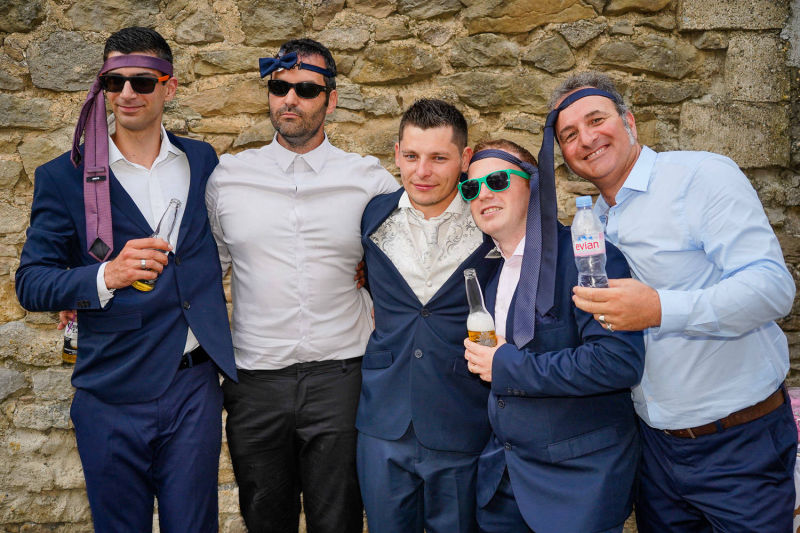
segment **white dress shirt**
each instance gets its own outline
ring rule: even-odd
[[[389,258],[422,303],[427,303],[450,277],[458,266],[483,243],[483,234],[474,223],[467,203],[457,194],[442,214],[425,220],[423,213],[412,206],[405,191],[398,202],[398,207],[370,237]]]
[[[510,306],[520,278],[525,242],[524,235],[511,256],[507,257],[501,253],[504,261],[499,277],[494,310],[495,324],[495,328],[496,334],[506,338],[506,333],[507,319]]]
[[[186,204],[190,182],[190,166],[186,154],[170,143],[165,128],[161,125],[161,145],[158,155],[149,169],[141,165],[128,161],[118,148],[111,137],[114,132],[115,121],[112,114],[109,118],[109,165],[114,175],[134,202],[154,232],[158,222],[173,197],[181,202],[175,224],[175,228],[168,240],[175,252],[177,245],[179,230]],[[104,273],[107,262],[103,263],[98,270],[97,279],[97,288],[101,306],[105,306],[113,297],[114,290],[106,287]],[[189,328],[184,353],[191,351],[200,345]],[[125,243],[115,243],[118,252]]]
[[[232,265],[233,339],[237,367],[244,369],[278,369],[302,362],[345,359],[362,356],[372,328],[370,297],[365,289],[356,289],[354,278],[356,266],[363,256],[360,225],[365,206],[375,195],[396,191],[398,184],[376,159],[345,152],[331,145],[326,137],[320,146],[305,154],[298,154],[283,147],[274,138],[271,144],[234,155],[223,155],[207,186],[206,199],[212,230],[217,241],[224,273]]]

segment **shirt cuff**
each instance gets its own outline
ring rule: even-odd
[[[689,318],[687,311],[692,308],[692,298],[691,293],[685,291],[665,290],[656,290],[659,296],[661,307],[661,322],[660,327],[652,328],[654,334],[667,333],[684,332],[687,326]]]
[[[108,262],[103,262],[100,266],[97,273],[96,282],[98,296],[101,308],[105,307],[109,301],[113,298],[115,289],[108,289],[104,280],[104,273],[107,263]]]

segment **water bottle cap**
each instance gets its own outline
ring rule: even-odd
[[[576,206],[579,208],[591,207],[592,205],[592,197],[590,196],[583,196],[576,198]]]

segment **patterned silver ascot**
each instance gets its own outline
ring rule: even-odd
[[[457,195],[445,212],[438,216],[426,220],[421,212],[412,207],[404,193],[398,207],[370,237],[393,263],[423,305],[431,299],[457,268],[483,241],[483,234],[474,223],[467,204]]]

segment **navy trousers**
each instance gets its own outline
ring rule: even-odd
[[[77,390],[72,403],[71,412],[95,530],[99,533],[141,533],[152,530],[154,497],[158,499],[159,522],[160,530],[165,533],[186,533],[215,532],[218,528],[218,467],[221,444],[221,423],[222,395],[216,368],[210,361],[177,372],[172,384],[160,398],[149,402],[130,404],[107,404],[84,390]]]
[[[432,450],[419,444],[411,424],[405,434],[398,440],[390,441],[359,433],[357,459],[359,481],[370,533],[422,533],[423,529],[428,533],[472,533],[478,531],[475,515],[477,463],[480,454]]]
[[[754,421],[694,439],[674,437],[640,422],[643,450],[636,507],[637,526],[640,533],[689,533],[722,532],[791,533],[795,495],[793,477],[797,448],[797,432],[788,397],[786,403],[774,411]]]

